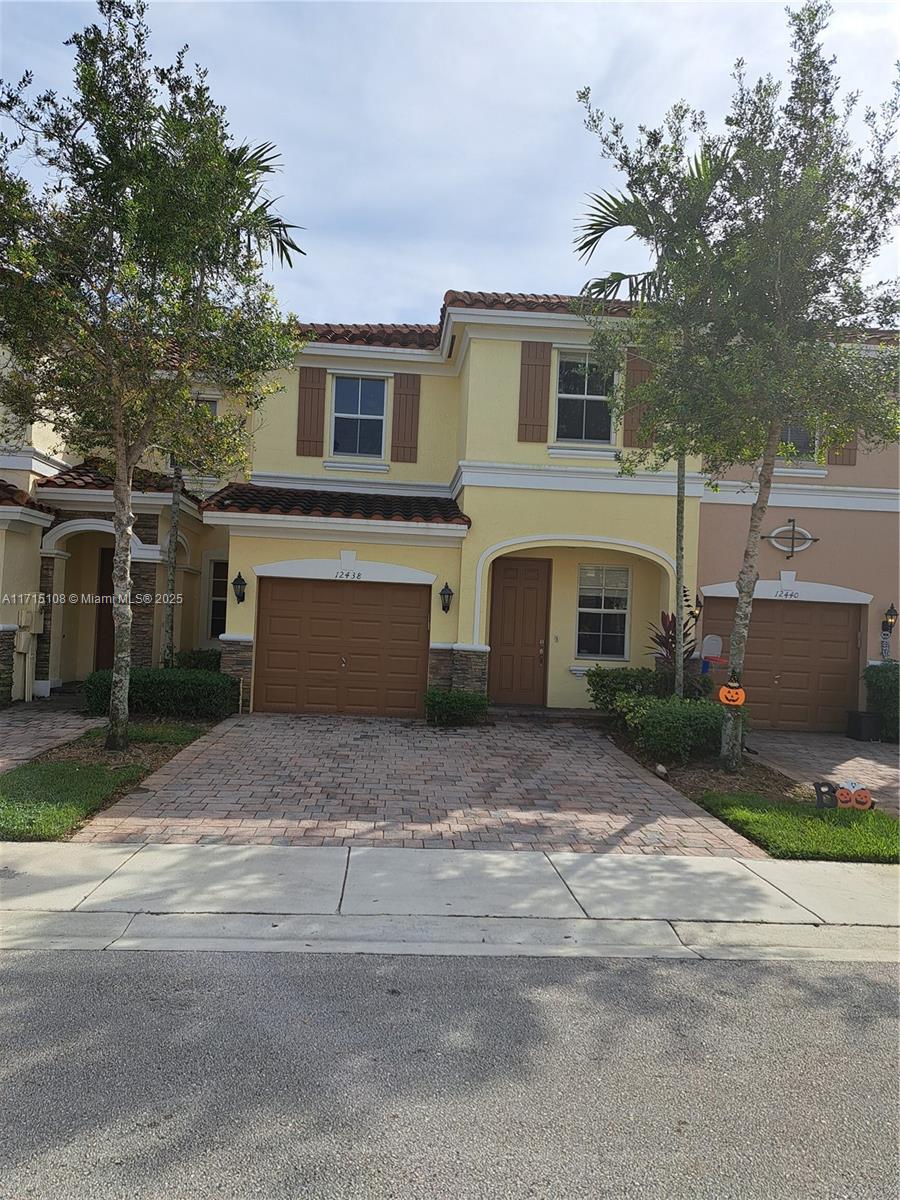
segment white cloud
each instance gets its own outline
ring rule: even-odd
[[[733,61],[743,54],[751,75],[783,72],[789,52],[782,4],[659,4],[151,3],[154,51],[164,61],[186,40],[193,58],[209,67],[213,94],[226,105],[238,136],[277,142],[285,162],[277,184],[286,218],[306,227],[299,239],[307,252],[293,271],[275,273],[282,301],[309,320],[434,321],[446,288],[576,292],[588,274],[571,251],[573,231],[586,192],[616,184],[583,126],[575,90],[590,83],[595,101],[630,124],[659,122],[667,105],[682,96],[720,121],[729,101]],[[0,6],[0,74],[10,78],[33,64],[39,83],[65,89],[70,81],[62,39],[92,16],[92,6],[79,3],[24,4],[12,0]],[[889,4],[839,4],[827,43],[837,51],[845,84],[875,102],[887,94],[894,54]],[[639,249],[613,244],[596,266],[640,263]]]

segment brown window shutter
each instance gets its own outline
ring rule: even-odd
[[[396,374],[394,378],[391,453],[391,460],[398,462],[417,462],[417,452],[420,396],[420,374]]]
[[[547,342],[522,342],[521,347],[521,362],[518,431],[518,442],[547,442],[548,424],[550,389],[551,344]]]
[[[828,451],[827,459],[828,465],[838,465],[855,466],[857,461],[858,438],[855,434],[851,441],[842,447],[834,447]]]
[[[300,366],[299,378],[297,445],[297,456],[322,456],[324,447],[326,368]]]
[[[625,409],[622,417],[623,431],[623,446],[635,448],[646,448],[650,444],[639,436],[639,432],[645,406],[637,404]],[[633,350],[629,348],[626,359],[626,394],[635,387],[647,381],[651,372],[650,364]]]

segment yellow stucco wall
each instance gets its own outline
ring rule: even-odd
[[[421,376],[417,463],[390,462],[393,392],[393,381],[388,377],[383,464],[389,465],[389,472],[352,470],[352,478],[378,480],[389,493],[391,481],[449,482],[457,466],[456,446],[459,415],[459,379],[447,372],[440,374],[427,373],[415,364],[395,363],[390,368],[397,372],[419,372]],[[296,448],[299,371],[279,372],[282,390],[269,397],[255,419],[254,436],[253,470],[270,473],[340,478],[340,472],[323,466],[324,461],[333,459],[331,437],[335,373],[366,375],[366,362],[348,364],[337,360],[330,364],[318,358],[309,360],[310,365],[327,366],[324,450],[322,456],[297,456]],[[384,361],[368,365],[376,375],[384,375]],[[356,467],[364,461],[353,457],[348,460]]]
[[[54,606],[54,624],[58,614],[62,613],[62,638],[59,663],[60,677],[63,681],[83,679],[94,669],[97,611],[95,604],[79,603]],[[99,532],[85,532],[69,538],[64,549],[71,555],[65,563],[65,594],[70,595],[94,595],[97,590],[100,548],[113,546],[114,540],[111,534]]]
[[[0,624],[13,624],[17,622],[18,611],[21,606],[13,597],[23,594],[36,594],[39,590],[40,563],[39,551],[42,529],[35,525],[29,525],[21,530],[0,530]]]

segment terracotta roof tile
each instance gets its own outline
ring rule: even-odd
[[[233,483],[227,485],[204,501],[201,507],[206,511],[247,514],[251,513],[306,516],[336,519],[360,519],[435,524],[470,525],[470,521],[453,500],[428,496],[370,494],[272,487],[243,483]]]
[[[6,480],[0,478],[0,506],[17,507],[24,507],[55,516],[56,510],[33,499],[28,493]]]
[[[69,467],[54,476],[48,477],[42,481],[41,488],[105,490],[112,491],[114,480],[114,464],[93,456],[80,463]],[[172,477],[164,473],[153,472],[140,468],[136,468],[133,475],[133,491],[138,492],[168,492],[172,490]],[[182,494],[195,501],[199,499],[186,490]]]
[[[311,333],[313,340],[323,343],[423,349],[435,349],[439,346],[448,308],[471,308],[513,312],[558,313],[571,314],[580,297],[568,295],[459,291],[451,290],[445,294],[438,324],[312,324],[301,327]],[[611,310],[626,315],[630,310],[630,305],[625,302],[613,302]]]

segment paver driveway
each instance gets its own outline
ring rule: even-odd
[[[753,731],[748,738],[749,745],[757,752],[761,760],[801,783],[811,784],[815,781],[825,780],[837,784],[853,779],[870,790],[879,808],[896,816],[900,810],[900,768],[897,744],[857,741],[835,734],[774,731]]]
[[[764,857],[763,852],[636,764],[593,728],[572,722],[543,722],[532,718],[503,720],[484,728],[453,731],[432,730],[417,722],[380,719],[256,715],[228,718],[145,780],[142,787],[96,817],[75,838],[80,841],[222,842],[235,844],[354,845],[496,849],[561,850]]]
[[[102,718],[90,718],[77,711],[59,707],[52,701],[37,700],[28,704],[18,703],[0,713],[0,773],[16,767],[44,752],[74,739],[90,729],[103,724]]]

